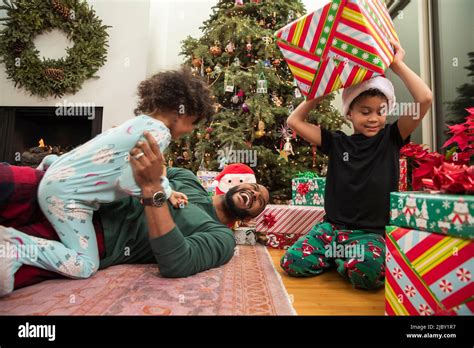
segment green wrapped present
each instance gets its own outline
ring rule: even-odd
[[[423,192],[392,192],[390,195],[391,208],[390,217],[390,224],[396,226],[413,228],[418,230],[450,235],[452,236],[470,239],[474,239],[474,195],[462,195],[446,194]]]
[[[292,205],[298,205],[313,206],[324,207],[324,198],[326,179],[322,177],[318,177],[318,175],[312,172],[306,172],[302,173],[298,173],[296,177],[292,179]]]

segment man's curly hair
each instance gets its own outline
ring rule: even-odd
[[[193,75],[189,69],[184,67],[179,70],[166,71],[158,73],[140,83],[138,87],[138,93],[139,99],[137,107],[134,111],[135,115],[145,114],[149,115],[158,112],[172,112],[181,113],[190,116],[198,116],[197,122],[203,119],[209,120],[214,113],[214,101],[209,89],[205,82],[199,77]]]

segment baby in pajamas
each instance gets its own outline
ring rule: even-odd
[[[13,275],[23,263],[57,272],[71,278],[89,278],[99,269],[99,256],[94,227],[92,222],[93,212],[99,209],[101,204],[113,202],[130,195],[140,197],[142,192],[135,182],[130,162],[130,151],[140,141],[147,142],[143,135],[146,131],[154,137],[163,152],[171,141],[191,132],[197,122],[212,115],[212,100],[208,90],[203,81],[193,76],[186,70],[159,73],[139,85],[139,104],[135,112],[137,116],[117,127],[109,129],[76,149],[57,158],[47,156],[38,168],[47,170],[38,188],[38,202],[42,210],[57,232],[61,242],[50,241],[44,242],[39,238],[34,238],[14,229],[0,226],[0,245],[12,244],[17,246],[34,245],[38,251],[35,255],[19,255],[0,263],[0,296],[13,291]],[[174,207],[187,203],[186,195],[172,190],[166,177],[162,177],[163,186],[166,196]],[[134,157],[139,160],[140,154]]]

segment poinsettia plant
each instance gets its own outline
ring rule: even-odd
[[[408,161],[408,178],[411,178],[411,190],[418,190],[425,189],[438,190],[448,193],[474,193],[474,166],[469,166],[474,157],[474,108],[467,109],[469,114],[464,123],[452,126],[448,126],[452,137],[444,143],[442,149],[451,146],[445,155],[435,152],[430,152],[425,145],[410,143],[401,148],[400,155],[406,157]]]

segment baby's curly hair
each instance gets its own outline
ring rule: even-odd
[[[179,70],[166,71],[158,73],[140,83],[138,87],[138,93],[139,99],[137,107],[134,111],[135,115],[146,114],[150,115],[156,112],[174,112],[191,116],[198,116],[196,123],[204,119],[209,120],[214,113],[214,103],[213,98],[207,85],[201,78],[194,76],[188,68],[183,67]]]

